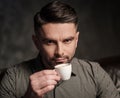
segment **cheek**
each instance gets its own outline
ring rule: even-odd
[[[50,47],[46,46],[43,45],[43,50],[42,48],[43,51],[41,52],[43,52],[45,56],[49,57],[53,57],[54,55],[54,47]]]
[[[75,54],[76,47],[76,43],[74,42],[67,48],[65,48],[66,50],[67,55],[72,56]]]

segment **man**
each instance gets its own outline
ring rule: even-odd
[[[75,52],[77,45],[79,33],[77,30],[78,26],[78,18],[76,13],[74,9],[70,6],[62,2],[58,1],[53,1],[48,4],[42,8],[40,12],[37,12],[34,18],[34,23],[35,35],[32,36],[34,42],[36,46],[39,51],[39,53],[38,57],[32,60],[24,62],[16,66],[16,65],[8,69],[0,85],[0,98],[119,98],[119,94],[116,89],[112,81],[108,75],[97,63],[78,59],[74,57]],[[55,64],[65,63],[69,62],[72,64],[72,69],[71,78],[68,80],[63,81],[58,74],[54,69]]]

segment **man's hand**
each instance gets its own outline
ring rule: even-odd
[[[28,88],[28,90],[25,96],[27,97],[25,98],[32,98],[30,97],[35,98],[43,98],[41,97],[45,95],[44,94],[54,89],[55,86],[60,79],[60,77],[55,70],[42,70],[44,71],[37,72],[31,75],[30,78],[30,84]]]

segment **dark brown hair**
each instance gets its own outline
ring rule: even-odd
[[[69,5],[60,1],[53,1],[49,3],[43,7],[40,11],[35,14],[34,19],[34,28],[36,33],[38,29],[39,28],[43,25],[47,23],[74,23],[77,27],[78,23],[78,18],[75,10]]]

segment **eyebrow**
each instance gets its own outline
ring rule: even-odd
[[[56,41],[54,39],[48,38],[42,38],[42,41],[46,41],[49,40]]]
[[[55,41],[57,41],[51,38],[46,38],[42,37],[41,40],[44,41],[50,40]],[[68,40],[68,39],[72,40],[76,37],[71,36],[70,37],[64,38],[63,37],[63,41]]]
[[[76,37],[71,36],[67,38],[65,39],[74,39]]]

